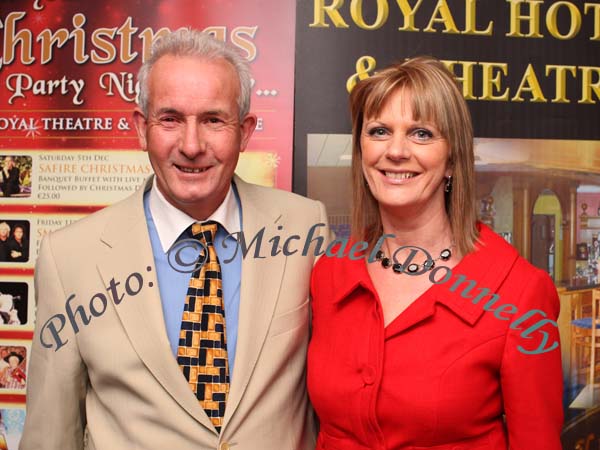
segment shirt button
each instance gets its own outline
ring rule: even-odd
[[[376,373],[374,368],[370,366],[364,366],[362,369],[361,373],[363,381],[366,385],[372,385],[375,381]]]

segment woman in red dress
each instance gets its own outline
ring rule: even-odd
[[[473,133],[468,108],[450,72],[437,59],[415,58],[381,71],[357,84],[350,97],[353,126],[353,209],[352,240],[370,244],[361,257],[322,257],[314,269],[312,279],[313,330],[308,355],[308,385],[310,397],[321,423],[317,449],[342,450],[392,449],[401,450],[561,450],[560,437],[562,422],[562,376],[557,323],[559,300],[549,275],[527,263],[515,249],[475,218]],[[346,251],[342,242],[337,256]]]

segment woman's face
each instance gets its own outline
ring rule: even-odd
[[[19,358],[16,356],[10,356],[8,360],[10,367],[14,368],[18,366],[19,364]]]
[[[425,207],[444,208],[444,193],[445,177],[452,174],[448,164],[450,149],[448,144],[434,124],[423,121],[414,121],[411,104],[411,93],[406,90],[397,90],[388,99],[378,117],[364,117],[360,139],[363,173],[373,195],[381,206],[393,208],[408,208],[418,211]]]

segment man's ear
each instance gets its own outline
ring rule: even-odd
[[[250,138],[255,130],[257,123],[257,119],[256,115],[252,114],[247,114],[240,124],[241,133],[240,152],[242,152],[245,150]]]
[[[147,142],[146,137],[147,125],[147,121],[145,116],[142,110],[138,107],[135,107],[133,114],[133,119],[137,134],[140,146],[143,151],[147,151]]]

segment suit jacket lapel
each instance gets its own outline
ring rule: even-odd
[[[235,364],[224,420],[225,428],[236,410],[245,391],[257,361],[271,322],[279,294],[285,269],[286,257],[281,253],[271,257],[271,244],[267,242],[273,236],[280,233],[276,227],[280,225],[285,226],[283,218],[279,212],[270,210],[264,199],[260,198],[256,188],[237,177],[234,178],[242,207],[243,232],[247,246],[264,227],[264,233],[260,253],[265,258],[255,258],[254,245],[242,263],[242,273],[240,295],[240,306]]]
[[[159,382],[182,407],[199,422],[214,431],[214,428],[189,387],[171,351],[165,327],[152,250],[143,208],[143,192],[151,187],[151,177],[145,186],[127,200],[114,206],[111,217],[101,239],[110,249],[98,262],[97,266],[105,285],[109,285],[111,278],[120,283],[119,292],[124,292],[126,279],[133,273],[139,273],[144,280],[142,288],[136,296],[125,295],[122,302],[114,307],[133,347],[148,369]],[[131,286],[137,286],[132,278]]]

